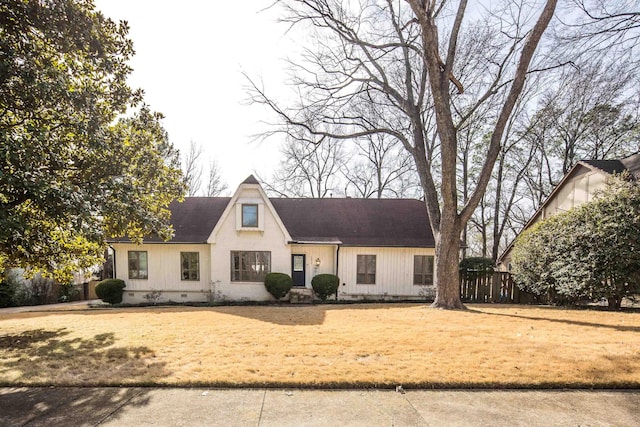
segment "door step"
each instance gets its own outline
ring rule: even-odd
[[[312,289],[304,288],[298,288],[292,287],[289,294],[290,296],[290,303],[295,304],[309,304],[313,303],[314,298]]]

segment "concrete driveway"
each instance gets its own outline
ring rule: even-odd
[[[4,308],[0,308],[0,314],[6,314],[26,312],[51,311],[67,311],[88,309],[90,305],[101,304],[101,300],[97,299],[95,300],[89,300],[70,302],[64,303],[29,306],[25,306]]]
[[[206,389],[146,388],[0,388],[0,425],[5,426],[211,426],[215,425],[234,426],[631,426],[640,425],[640,391],[437,391],[409,390],[404,394],[389,390],[353,390],[349,391],[307,390]]]

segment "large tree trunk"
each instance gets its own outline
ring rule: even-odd
[[[456,212],[444,212],[442,217],[440,233],[436,236],[436,262],[434,276],[434,280],[436,284],[436,295],[432,307],[450,309],[464,309],[465,307],[461,301],[460,294],[459,263],[460,239],[462,227]]]
[[[607,297],[608,305],[608,309],[611,310],[618,310],[621,308],[621,304],[622,298],[621,298],[617,296],[613,296],[608,298]]]

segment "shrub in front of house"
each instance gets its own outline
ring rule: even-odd
[[[124,281],[119,279],[107,279],[100,282],[96,285],[95,291],[97,296],[103,301],[110,304],[117,304],[122,302],[123,290],[126,286]]]
[[[269,273],[265,278],[265,286],[267,290],[276,300],[280,300],[282,298],[287,295],[293,285],[293,279],[289,275],[282,273]]]
[[[64,283],[59,285],[58,292],[58,302],[64,303],[65,302],[76,301],[80,299],[80,290],[74,285],[70,283]]]
[[[333,295],[337,292],[339,285],[339,280],[338,276],[331,274],[321,274],[314,276],[311,283],[314,291],[319,298],[324,302],[329,296]]]
[[[640,198],[640,185],[627,174],[608,180],[604,191],[598,192],[593,200],[580,206],[538,222],[521,234],[515,242],[512,253],[512,270],[517,286],[522,290],[539,295],[548,294],[552,302],[560,304],[577,303],[586,300],[597,302],[605,298],[610,309],[620,309],[623,298],[633,298],[640,293]]]
[[[15,290],[11,283],[5,282],[0,282],[0,308],[10,307],[14,305],[14,298]]]

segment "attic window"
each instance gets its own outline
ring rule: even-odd
[[[258,204],[242,204],[242,227],[258,227]]]

